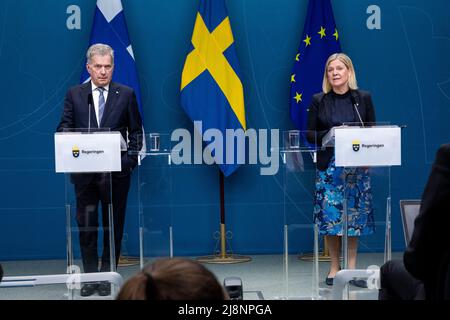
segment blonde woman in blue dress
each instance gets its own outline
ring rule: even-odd
[[[330,269],[325,281],[327,285],[332,285],[334,277],[340,269],[340,258],[342,231],[342,221],[344,191],[347,195],[348,217],[348,268],[352,269],[356,268],[356,259],[359,236],[373,233],[375,229],[372,204],[372,196],[370,178],[367,168],[351,168],[335,167],[334,148],[326,148],[318,151],[317,156],[317,170],[314,206],[314,221],[318,225],[320,234],[326,237],[331,262]],[[358,89],[353,63],[349,57],[342,53],[337,53],[330,56],[326,63],[323,81],[323,92],[314,95],[308,111],[308,140],[320,146],[322,145],[322,139],[331,128],[346,123],[353,123],[366,124],[375,122],[375,114],[371,96],[369,92]]]

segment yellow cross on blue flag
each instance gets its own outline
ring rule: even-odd
[[[307,127],[307,110],[314,94],[322,91],[322,83],[325,65],[326,61],[331,54],[341,52],[339,41],[339,36],[335,22],[331,4],[331,0],[310,0],[308,6],[306,18],[302,37],[298,51],[295,57],[294,66],[291,74],[290,107],[290,116],[297,129],[301,131],[305,131]]]
[[[233,35],[224,0],[200,0],[199,8],[197,13],[189,51],[183,69],[181,83],[181,105],[194,123],[202,122],[201,128],[195,127],[200,134],[209,129],[218,129],[225,138],[227,129],[238,130],[246,130],[245,110],[243,88]],[[223,142],[224,152],[212,154],[216,162],[225,176],[232,174],[239,166],[236,160],[236,146],[231,151]],[[233,152],[233,161],[227,161],[227,154]]]

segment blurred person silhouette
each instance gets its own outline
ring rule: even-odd
[[[412,237],[403,255],[403,260],[390,260],[383,265],[380,270],[380,278],[381,286],[379,293],[379,300],[437,300],[450,299],[450,249],[446,232],[442,229],[450,224],[450,143],[440,145],[422,196],[419,214],[415,219]]]
[[[229,298],[227,293],[214,274],[199,262],[183,258],[167,258],[163,259],[159,259],[143,268],[140,272],[128,279],[121,288],[117,296],[117,300],[226,300]]]

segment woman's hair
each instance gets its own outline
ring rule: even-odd
[[[222,300],[227,299],[228,295],[213,273],[200,263],[193,260],[178,258],[157,259],[154,263],[146,266],[143,270],[126,281],[118,293],[117,300]]]
[[[322,89],[324,93],[329,93],[332,89],[332,87],[328,79],[327,72],[329,65],[332,61],[337,60],[341,61],[347,68],[349,71],[349,75],[348,84],[350,89],[354,90],[358,89],[356,77],[354,68],[353,64],[351,60],[346,54],[342,53],[335,53],[330,56],[327,60],[325,66],[324,74],[323,79]]]

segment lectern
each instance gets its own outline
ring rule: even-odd
[[[67,273],[78,274],[82,272],[81,252],[78,239],[79,235],[83,230],[79,229],[76,223],[76,197],[73,182],[85,179],[91,176],[100,181],[107,189],[105,193],[110,195],[107,200],[108,220],[107,224],[98,229],[98,244],[99,256],[103,255],[100,250],[104,241],[109,241],[109,258],[110,272],[115,274],[115,255],[113,214],[111,184],[111,172],[121,171],[121,151],[126,149],[126,144],[122,137],[120,132],[113,132],[108,129],[90,129],[78,128],[56,133],[54,137],[55,149],[55,172],[66,174],[65,185],[65,194],[67,246]],[[79,289],[80,283],[69,286],[69,297],[74,298],[74,289]]]
[[[347,269],[348,265],[348,224],[351,219],[357,219],[358,204],[356,195],[360,190],[355,189],[355,178],[361,170],[368,173],[368,178],[365,182],[365,187],[369,194],[365,199],[367,207],[371,206],[373,210],[375,232],[370,235],[359,237],[358,255],[369,253],[375,253],[384,252],[383,259],[378,258],[372,259],[372,264],[380,265],[391,258],[391,206],[390,167],[401,165],[401,128],[398,126],[379,123],[368,126],[363,126],[351,123],[332,128],[322,140],[322,146],[334,148],[335,160],[336,167],[344,167],[344,195],[342,241],[342,247],[344,264],[342,268]],[[380,236],[384,237],[384,249],[380,244],[383,240]]]
[[[55,133],[55,169],[57,173],[77,173],[100,172],[108,172],[121,171],[121,139],[123,140],[120,132],[100,131],[93,132],[87,129],[74,129],[75,131]]]
[[[283,205],[282,209],[283,217],[283,245],[284,249],[283,260],[284,295],[279,298],[300,300],[309,299],[320,299],[319,292],[319,253],[318,230],[313,220],[314,196],[314,186],[317,172],[316,159],[317,149],[314,138],[307,142],[306,137],[315,137],[317,133],[310,131],[289,130],[282,133],[282,141],[280,150],[281,161],[280,166],[283,191]],[[307,258],[314,263],[299,263],[297,258],[300,252],[303,258]],[[312,278],[302,279],[306,273],[312,273]],[[314,254],[306,254],[312,250]]]
[[[173,185],[173,168],[171,155],[172,147],[171,135],[167,133],[150,133],[137,138],[142,140],[145,147],[135,154],[138,156],[137,177],[137,192],[139,223],[139,257],[140,267],[143,268],[146,264],[151,262],[154,257],[168,257],[172,258],[174,255],[173,242],[173,201],[174,194]]]

